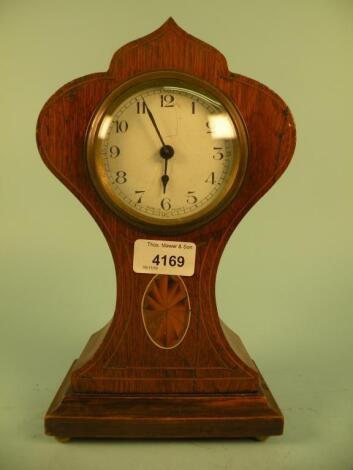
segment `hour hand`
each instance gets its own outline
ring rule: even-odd
[[[161,179],[163,186],[163,194],[165,194],[168,181],[169,181],[169,176],[167,174],[163,174],[161,178]]]
[[[166,190],[167,183],[169,182],[169,177],[167,173],[168,167],[168,160],[173,157],[174,153],[174,149],[169,145],[165,145],[160,151],[160,155],[164,160],[164,173],[161,178],[161,179],[163,186],[163,194],[165,194]]]

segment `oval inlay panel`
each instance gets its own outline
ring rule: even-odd
[[[149,337],[153,343],[162,348],[173,348],[180,344],[184,338],[190,322],[190,305],[188,293],[185,285],[181,277],[168,275],[155,275],[147,286],[142,301],[142,314],[144,326]]]

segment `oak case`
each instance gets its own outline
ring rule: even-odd
[[[242,218],[251,207],[275,182],[287,167],[295,148],[295,127],[290,111],[282,99],[263,85],[246,77],[229,72],[224,55],[184,31],[170,18],[163,26],[151,34],[119,49],[113,57],[108,71],[83,77],[69,83],[56,92],[45,105],[38,119],[37,140],[42,158],[51,171],[74,193],[95,219],[105,236],[113,256],[117,278],[117,298],[115,312],[111,322],[91,337],[85,349],[69,371],[45,417],[46,433],[59,437],[253,437],[281,434],[283,429],[283,416],[257,369],[238,336],[219,320],[215,299],[215,281],[218,264],[226,242]],[[161,70],[187,74],[210,84],[237,106],[247,129],[249,153],[243,181],[236,195],[218,215],[201,226],[188,226],[186,233],[153,233],[118,216],[105,204],[92,183],[85,160],[85,139],[92,117],[100,104],[115,89],[136,76]],[[146,333],[141,317],[141,300],[152,276],[132,272],[133,246],[135,239],[185,240],[197,244],[195,276],[182,278],[188,293],[192,312],[186,335],[177,347],[168,349],[156,347]]]

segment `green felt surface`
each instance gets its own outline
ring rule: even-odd
[[[352,370],[353,296],[352,203],[353,197],[352,106],[353,62],[353,4],[351,0],[294,1],[210,1],[130,0],[70,1],[2,0],[0,4],[0,112],[1,136],[0,205],[0,308],[1,330],[0,353],[0,470],[133,469],[269,469],[352,470],[353,378]],[[229,242],[221,262],[217,282],[217,300],[222,319],[238,333],[266,379],[286,418],[285,435],[262,443],[229,441],[75,442],[63,445],[44,435],[42,417],[73,359],[77,357],[91,333],[101,327],[112,315],[115,298],[113,264],[106,242],[92,219],[70,192],[45,168],[36,149],[35,130],[37,116],[46,99],[63,84],[85,74],[106,70],[113,52],[127,42],[155,30],[171,15],[183,28],[224,52],[231,70],[254,78],[276,90],[288,103],[295,117],[299,140],[293,162],[279,182],[246,216]]]

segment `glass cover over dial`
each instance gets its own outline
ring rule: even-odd
[[[220,99],[211,92],[187,82],[171,78],[161,78],[130,87],[122,91],[117,90],[108,97],[97,112],[88,135],[87,151],[90,174],[99,193],[113,210],[133,221],[156,226],[179,226],[210,218],[235,194],[241,183],[245,168],[247,151],[245,130],[238,112],[226,99]]]

